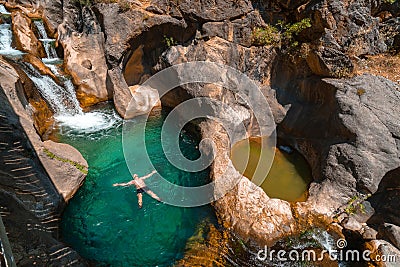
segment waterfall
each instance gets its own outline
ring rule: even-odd
[[[64,86],[68,95],[73,96],[71,97],[71,101],[72,101],[76,111],[79,111],[76,113],[78,113],[82,114],[83,112],[81,108],[80,107],[78,99],[76,98],[76,94],[74,86],[71,79],[66,79],[64,83]]]
[[[7,15],[7,16],[11,15],[11,13],[7,11],[3,4],[0,4],[0,14],[3,15]]]
[[[49,39],[42,21],[33,21],[36,27],[40,38],[39,39],[43,44],[48,58],[41,59],[60,80],[60,85],[49,76],[43,75],[28,62],[24,62],[19,56],[23,54],[22,52],[12,48],[13,33],[9,23],[0,24],[0,55],[6,55],[15,61],[23,70],[32,81],[43,97],[55,113],[54,117],[61,127],[65,126],[66,131],[73,130],[77,130],[83,133],[90,133],[110,128],[121,122],[120,118],[114,111],[110,112],[98,111],[83,112],[76,95],[74,86],[70,78],[63,75],[62,64],[62,59],[58,58],[54,47],[55,39]],[[0,14],[9,14],[2,4],[0,7]]]
[[[1,24],[0,25],[0,55],[17,56],[22,54],[23,53],[13,48],[12,47],[12,35],[11,24],[5,23]],[[6,10],[3,5],[0,5],[0,12],[2,15],[7,14],[11,14],[6,11]]]
[[[65,82],[69,86],[62,87],[55,82],[51,77],[40,74],[32,65],[28,63],[23,63],[24,70],[28,76],[34,83],[42,95],[55,112],[57,116],[57,114],[66,114],[70,115],[79,114],[83,113],[83,112],[75,95],[75,91],[72,84],[73,83],[69,84],[69,82]]]
[[[46,30],[42,21],[38,20],[35,20],[34,23],[38,31],[39,35],[39,39],[42,43],[44,47],[47,57],[48,58],[42,59],[44,63],[49,62],[57,61],[59,60],[56,52],[54,46],[56,40],[54,39],[50,39],[47,34]]]
[[[63,132],[74,131],[78,131],[84,133],[91,133],[106,129],[112,128],[121,123],[121,118],[113,111],[97,111],[83,112],[76,97],[75,89],[72,80],[58,74],[58,76],[63,83],[63,86],[58,85],[51,77],[40,74],[30,63],[21,63],[20,65],[28,76],[33,82],[43,97],[54,111],[55,115],[54,117],[61,127],[64,127]]]
[[[9,24],[1,24],[0,27],[0,51],[7,51],[12,50],[11,43],[12,45],[12,36],[11,25]]]

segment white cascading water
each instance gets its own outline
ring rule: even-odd
[[[75,129],[83,130],[85,132],[93,132],[102,129],[107,129],[113,126],[121,120],[115,112],[109,113],[102,112],[98,111],[93,111],[85,113],[80,109],[80,111],[72,116],[68,114],[63,114],[57,115],[56,119],[63,125]],[[68,79],[64,81],[64,86],[66,90],[70,95],[75,96],[75,90],[72,80]],[[80,108],[79,103],[76,97],[73,97],[75,104]]]
[[[17,56],[22,54],[23,53],[13,48],[12,47],[12,35],[11,24],[5,23],[1,24],[0,25],[0,55]],[[8,12],[3,5],[0,5],[0,14],[9,16],[11,13]]]
[[[56,114],[78,114],[82,112],[78,102],[75,96],[75,92],[72,93],[64,88],[58,85],[51,77],[40,74],[31,64],[25,63],[26,66],[25,71],[29,78],[33,81],[36,86],[40,91],[43,97],[45,98]]]
[[[20,64],[24,71],[37,87],[43,97],[55,112],[55,118],[63,128],[66,131],[72,130],[84,133],[90,133],[110,128],[120,123],[121,119],[114,111],[93,111],[85,113],[80,106],[76,96],[75,88],[71,80],[60,73],[63,73],[59,64],[63,62],[58,57],[53,45],[55,39],[49,39],[42,21],[33,21],[38,30],[39,35],[39,39],[44,45],[47,56],[47,58],[41,59],[59,79],[63,84],[63,86],[58,85],[50,76],[43,75],[29,63],[22,63]],[[12,43],[12,32],[9,24],[3,25],[4,29],[4,35],[1,31],[1,49],[3,49],[3,42],[5,50],[9,51]]]
[[[7,51],[12,50],[11,44],[12,42],[12,38],[11,25],[9,24],[1,24],[0,27],[0,51]]]
[[[43,43],[48,57],[42,60],[59,79],[63,82],[63,86],[58,85],[50,76],[41,75],[30,63],[20,63],[20,65],[39,90],[41,94],[55,112],[55,118],[61,125],[73,130],[80,131],[84,133],[88,133],[110,128],[122,120],[113,112],[91,111],[93,112],[84,113],[77,100],[74,86],[71,80],[61,74],[63,72],[59,70],[60,66],[56,65],[63,62],[59,59],[53,45],[54,39],[49,39],[42,21],[34,21],[39,33],[40,39]],[[17,56],[24,53],[12,48],[12,44],[13,36],[10,24],[5,23],[0,25],[0,54],[10,56]],[[0,3],[0,14],[9,16],[11,14]]]
[[[11,13],[7,11],[3,4],[0,4],[0,14],[5,15],[11,15]]]
[[[51,77],[40,74],[33,66],[28,63],[24,63],[24,70],[28,76],[34,83],[42,95],[54,111],[55,113],[54,117],[59,122],[60,126],[66,127],[65,131],[73,130],[85,133],[90,133],[110,128],[121,122],[121,118],[114,112],[93,111],[85,113],[80,106],[76,96],[74,85],[70,79],[65,79],[64,82],[63,87],[57,84]]]
[[[47,34],[46,30],[42,21],[38,20],[35,20],[34,23],[38,31],[39,35],[39,39],[42,43],[44,47],[47,57],[48,58],[42,59],[44,63],[55,61],[59,60],[56,52],[54,47],[55,39],[50,39]]]

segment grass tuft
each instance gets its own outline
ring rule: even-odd
[[[86,175],[88,174],[88,171],[86,167],[82,165],[77,162],[73,161],[72,160],[63,158],[56,155],[50,151],[48,149],[44,148],[44,152],[49,158],[54,159],[58,161],[71,164],[73,166],[81,172]]]

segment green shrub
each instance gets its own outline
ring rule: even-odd
[[[300,21],[293,24],[285,24],[281,21],[275,26],[271,25],[261,28],[255,28],[252,33],[252,43],[256,45],[272,45],[276,46],[297,47],[300,43],[294,38],[298,35],[304,30],[311,27],[311,19],[305,18]]]
[[[308,18],[304,19],[302,19],[302,20],[293,24],[287,24],[283,26],[284,30],[284,37],[289,40],[293,38],[304,30],[311,27],[311,20]]]
[[[278,29],[271,25],[267,25],[266,27],[262,28],[255,28],[252,33],[252,40],[253,44],[260,45],[279,45],[281,38],[281,36],[278,30]]]
[[[344,208],[344,212],[348,214],[349,215],[351,215],[359,211],[364,214],[366,213],[366,209],[364,204],[362,203],[366,200],[371,196],[369,193],[368,195],[362,196],[354,196],[347,202],[347,206]]]
[[[164,43],[168,48],[177,44],[177,43],[174,39],[173,37],[168,37],[164,35]]]

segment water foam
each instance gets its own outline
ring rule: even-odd
[[[26,63],[27,67],[25,70],[27,74],[56,113],[54,117],[64,131],[68,132],[71,131],[77,131],[83,133],[92,133],[104,130],[113,127],[123,120],[112,110],[91,111],[86,113],[82,110],[76,97],[74,85],[70,79],[66,79],[64,82],[63,87],[54,82],[50,77],[39,74],[30,64]]]
[[[85,134],[93,133],[103,131],[112,128],[116,127],[122,123],[122,119],[116,114],[114,110],[107,110],[97,111],[99,110],[85,113],[73,114],[64,114],[56,115],[55,118],[61,127],[62,132],[65,134],[72,132],[77,132]]]

